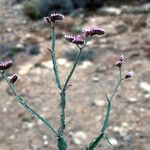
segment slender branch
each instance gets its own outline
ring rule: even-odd
[[[64,85],[63,90],[65,90],[68,84],[68,83],[70,80],[74,72],[76,67],[81,54],[82,50],[81,48],[78,53],[72,68],[66,80]]]
[[[89,39],[86,39],[82,47],[81,48],[78,44],[77,46],[79,49],[79,51],[76,57],[75,61],[69,74],[66,80],[63,88],[60,94],[61,98],[60,103],[61,112],[60,117],[60,123],[61,121],[59,130],[59,134],[62,138],[64,136],[65,124],[65,113],[66,101],[65,92],[68,87],[69,87],[68,83],[70,80],[75,70],[75,68],[76,68],[80,57],[83,49],[85,47],[88,40]]]
[[[26,111],[27,110],[40,120],[40,121],[44,123],[45,126],[49,128],[51,132],[55,134],[57,137],[58,135],[56,131],[53,126],[49,123],[48,122],[45,118],[44,120],[44,117],[41,116],[31,108],[30,107],[27,103],[26,105],[26,102],[18,95],[14,86],[15,85],[11,83],[7,77],[4,71],[2,74],[3,77],[6,81],[13,92],[16,98],[20,103],[24,108],[25,106]]]
[[[90,38],[87,38],[84,43],[82,47],[81,48],[78,44],[77,46],[79,49],[79,51],[76,57],[75,61],[71,70],[66,80],[64,85],[63,90],[64,91],[68,85],[68,83],[70,80],[72,76],[72,75],[74,72],[78,62],[83,49],[84,49],[89,39]]]
[[[120,85],[122,80],[123,80],[122,75],[122,67],[120,67],[120,77],[118,82],[114,88],[110,97],[110,98],[107,97],[108,104],[107,106],[107,110],[105,118],[103,124],[100,134],[92,141],[86,149],[87,150],[93,150],[103,138],[105,134],[106,129],[107,129],[110,116],[111,109],[112,105],[111,102],[112,104],[112,100],[114,96],[118,89],[119,85]]]
[[[59,75],[57,64],[55,54],[55,45],[56,37],[55,30],[55,26],[54,25],[50,28],[52,28],[52,49],[51,54],[52,58],[53,68],[55,76],[55,78],[57,85],[59,89],[62,89],[61,86]]]

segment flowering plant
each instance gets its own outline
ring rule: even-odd
[[[57,21],[61,21],[64,19],[64,15],[59,13],[54,13],[49,16],[45,17],[44,16],[44,21],[50,25],[52,33],[52,46],[49,50],[52,58],[53,68],[55,78],[57,86],[60,91],[60,126],[58,130],[55,129],[45,118],[40,115],[29,106],[21,97],[17,92],[15,85],[15,83],[18,78],[19,77],[15,74],[11,76],[7,76],[7,71],[13,64],[12,60],[0,62],[0,73],[1,73],[4,80],[6,81],[13,92],[15,97],[19,101],[22,106],[30,112],[36,117],[43,122],[46,127],[56,136],[57,140],[57,146],[59,150],[66,150],[68,146],[64,134],[66,124],[65,121],[66,96],[66,91],[70,86],[69,82],[77,66],[78,61],[82,52],[90,38],[96,35],[102,36],[105,33],[103,29],[99,27],[91,27],[83,30],[83,35],[65,35],[65,39],[69,42],[74,44],[78,47],[79,51],[77,55],[74,63],[66,80],[64,84],[62,84],[59,77],[59,73],[56,60],[55,53],[56,53],[55,46],[56,37],[55,30],[56,23]],[[133,77],[134,73],[132,71],[125,75],[123,75],[123,69],[124,57],[122,54],[117,61],[116,66],[119,70],[120,74],[119,79],[110,96],[106,95],[106,99],[108,102],[107,109],[103,124],[99,134],[90,143],[86,148],[86,150],[92,150],[100,143],[102,139],[106,140],[108,144],[111,144],[106,133],[106,129],[107,129],[111,111],[113,98],[122,81],[128,78],[129,78]]]

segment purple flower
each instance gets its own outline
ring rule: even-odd
[[[122,66],[124,60],[124,56],[122,55],[121,55],[116,63],[116,67],[120,67],[119,68]]]
[[[73,42],[73,41],[75,37],[76,36],[70,35],[65,35],[65,39],[69,42]]]
[[[122,55],[119,57],[119,61],[124,61],[124,55]]]
[[[117,61],[115,65],[117,65],[115,66],[120,68],[122,66],[123,62],[123,61]]]
[[[81,35],[78,35],[74,36],[74,38],[72,42],[78,45],[83,45],[84,44],[84,40],[82,36]]]
[[[65,35],[65,39],[69,42],[71,42],[78,45],[83,45],[84,44],[84,40],[82,36],[80,35],[74,35],[76,36],[70,35]]]
[[[18,78],[18,75],[16,74],[11,75],[13,76],[8,76],[8,78],[11,83],[15,83]]]
[[[7,70],[9,68],[13,65],[13,62],[11,60],[7,60],[9,61],[0,62],[0,70]]]
[[[63,20],[64,19],[64,15],[60,13],[54,13],[50,15],[50,19],[53,23],[54,22],[58,20]]]
[[[125,76],[125,78],[132,78],[134,76],[134,72],[132,71],[128,72]]]
[[[56,21],[63,20],[64,19],[64,15],[60,13],[54,13],[49,16],[43,18],[44,21],[48,23],[55,22]]]
[[[83,33],[84,32],[86,37],[91,37],[95,35],[103,35],[105,33],[103,29],[99,27],[91,27],[89,28],[83,29]]]

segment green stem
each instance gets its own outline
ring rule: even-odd
[[[40,121],[44,123],[45,126],[49,128],[51,132],[55,134],[57,137],[58,135],[56,131],[52,125],[45,119],[32,109],[31,109],[29,105],[27,105],[25,101],[18,95],[13,84],[10,82],[5,73],[4,71],[2,74],[3,77],[6,81],[11,89],[15,95],[16,99],[19,101],[22,106],[26,108],[26,110],[27,110],[40,120]]]
[[[65,82],[63,89],[64,92],[66,88],[68,84],[68,83],[70,80],[74,72],[76,67],[81,54],[82,50],[81,48],[78,53],[72,68]]]
[[[61,86],[59,75],[58,70],[56,59],[55,54],[55,43],[56,39],[55,28],[53,24],[52,29],[52,49],[51,53],[53,66],[54,73],[56,82],[59,89],[62,89]]]
[[[118,89],[119,85],[120,85],[122,80],[123,80],[122,75],[122,67],[120,67],[120,77],[118,82],[113,90],[111,95],[110,98],[107,98],[108,102],[106,115],[104,120],[102,128],[100,134],[93,140],[95,141],[92,141],[86,149],[87,150],[93,150],[103,138],[105,134],[106,129],[107,129],[110,116],[111,109],[112,105],[111,102],[112,104],[112,100],[114,96]]]

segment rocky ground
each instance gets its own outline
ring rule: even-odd
[[[96,37],[88,43],[88,47],[84,50],[81,61],[71,81],[72,86],[67,90],[66,129],[65,133],[69,146],[69,150],[83,150],[90,141],[94,137],[98,134],[103,122],[107,104],[106,98],[106,94],[110,94],[119,77],[119,73],[114,64],[121,54],[125,55],[124,74],[131,70],[135,71],[135,76],[133,79],[124,81],[117,93],[113,102],[113,108],[109,125],[107,132],[113,145],[111,149],[104,141],[95,149],[98,150],[112,149],[116,150],[148,150],[150,146],[150,132],[149,128],[150,120],[149,118],[150,94],[150,22],[149,3],[140,7],[134,6],[126,6],[118,8],[105,8],[101,9],[96,12],[86,12],[79,10],[73,13],[72,17],[67,16],[63,23],[58,24],[57,31],[57,60],[59,68],[61,80],[64,82],[68,73],[71,68],[77,50],[75,46],[67,42],[63,39],[63,35],[71,32],[75,33],[80,31],[82,28],[94,25],[100,26],[105,29],[106,34],[101,37]],[[22,5],[18,4],[12,5],[12,1],[7,1],[0,0],[0,22],[1,28],[0,33],[1,37],[0,46],[0,59],[7,59],[11,56],[15,63],[14,67],[10,71],[10,73],[16,73],[21,77],[16,85],[19,93],[34,109],[45,117],[57,128],[59,127],[59,92],[56,87],[54,79],[50,55],[46,48],[51,46],[51,39],[50,28],[46,27],[41,21],[33,22],[23,15],[22,10]],[[16,101],[6,83],[1,80],[0,87],[0,116],[1,120],[0,127],[0,150],[56,150],[56,139],[43,125],[29,113]]]

